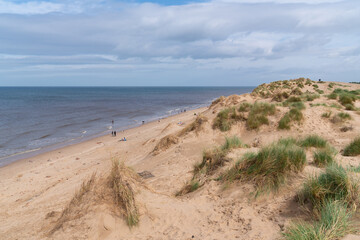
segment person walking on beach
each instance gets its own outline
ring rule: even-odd
[[[114,137],[116,137],[116,131],[114,131]]]

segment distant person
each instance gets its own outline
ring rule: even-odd
[[[146,121],[142,121],[142,124],[146,123],[144,122]]]
[[[113,132],[112,130],[111,135],[114,136],[114,131]]]
[[[114,137],[116,137],[116,131],[114,131]]]

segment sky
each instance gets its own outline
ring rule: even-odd
[[[0,0],[0,86],[253,86],[266,82],[303,77],[328,81],[360,81],[360,4],[358,0],[206,0],[199,1],[163,0],[150,1],[138,0],[35,0]]]

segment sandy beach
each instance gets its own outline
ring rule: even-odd
[[[317,84],[322,93],[315,92],[316,81],[300,89],[303,95],[306,91],[320,95],[316,99],[304,102],[303,119],[298,123],[291,123],[291,130],[278,129],[278,123],[287,111],[288,107],[277,104],[287,100],[275,101],[274,97],[277,92],[270,90],[268,96],[263,96],[259,93],[253,94],[234,95],[226,98],[221,98],[210,106],[189,111],[118,133],[116,138],[109,135],[96,138],[15,162],[0,169],[0,239],[210,239],[279,239],[294,220],[310,220],[309,216],[294,198],[307,177],[323,172],[324,168],[313,165],[313,149],[306,149],[307,165],[275,193],[259,195],[255,200],[251,195],[255,188],[253,182],[239,181],[227,183],[215,180],[247,152],[257,152],[263,147],[285,137],[303,138],[310,134],[317,134],[329,142],[338,152],[335,159],[340,165],[356,167],[360,164],[359,156],[343,156],[342,151],[359,133],[360,116],[357,111],[346,110],[341,105],[337,108],[330,107],[331,103],[340,105],[336,99],[328,99],[327,95],[337,88],[352,90],[360,89],[358,84],[339,83],[330,89],[329,82]],[[107,184],[113,159],[119,160],[132,169],[133,173],[145,173],[143,176],[124,175],[125,180],[133,191],[139,216],[138,224],[132,227],[128,226],[121,210],[116,209],[111,199]],[[224,131],[214,128],[214,122],[219,112],[227,107],[238,106],[242,103],[255,103],[256,101],[276,104],[276,112],[268,117],[268,124],[261,125],[258,129],[250,129],[242,119],[232,125],[230,130]],[[222,145],[227,137],[236,135],[248,147],[240,147],[229,150],[224,164],[205,179],[197,190],[176,197],[177,192],[192,179],[194,164],[201,162],[204,151]],[[321,115],[330,111],[334,114],[346,111],[352,118],[335,124]],[[93,181],[77,203],[71,203],[80,189],[86,189],[81,185],[93,177]],[[192,129],[188,128],[200,116],[204,117],[200,127]],[[360,239],[357,235],[349,234],[345,239]],[[68,214],[63,212],[67,207],[72,210]],[[349,131],[342,131],[342,127],[349,127]],[[118,141],[125,136],[128,141]],[[354,105],[357,109],[360,105],[355,101]],[[272,89],[268,85],[263,88]]]

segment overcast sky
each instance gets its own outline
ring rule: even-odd
[[[130,0],[126,1],[88,0],[20,1],[0,0],[0,86],[156,86],[253,86],[265,82],[301,77],[334,81],[360,81],[360,0],[234,0],[190,1],[173,0],[143,1]]]

